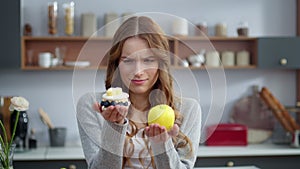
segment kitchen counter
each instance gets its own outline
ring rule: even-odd
[[[84,160],[84,155],[81,147],[43,147],[35,149],[34,149],[23,151],[25,152],[16,152],[14,156],[14,160],[16,161],[37,160]]]
[[[287,145],[262,144],[252,144],[254,145],[242,146],[199,146],[197,154],[198,157],[219,157],[250,156],[300,156],[300,148],[293,148]],[[28,160],[84,160],[84,155],[81,147],[42,147],[39,148],[22,152],[16,152],[14,156],[14,160],[18,161],[19,160],[23,160],[21,161]]]
[[[293,148],[288,145],[284,145],[266,144],[251,144],[247,146],[200,146],[197,153],[198,157],[223,157],[244,156],[291,156],[296,155],[300,156],[300,148]]]
[[[287,145],[263,144],[251,144],[247,146],[199,146],[197,154],[198,157],[218,157],[249,156],[300,156],[300,148],[293,148]],[[81,147],[40,147],[40,148],[29,150],[22,152],[16,152],[14,156],[14,161],[23,160],[21,161],[28,160],[84,160],[84,155]]]
[[[221,167],[227,166],[229,162],[237,166],[256,166],[261,169],[268,168],[276,169],[282,168],[288,161],[289,165],[289,169],[295,168],[299,168],[300,163],[299,159],[300,155],[300,148],[293,148],[287,145],[261,144],[252,144],[254,145],[242,146],[199,146],[197,154],[198,157],[195,166],[198,167],[210,167],[214,166]],[[68,168],[69,165],[75,165],[79,168],[86,168],[86,164],[83,152],[81,147],[39,147],[39,148],[22,152],[16,152],[14,156],[14,163],[15,169],[35,169],[34,166],[43,166],[44,169],[62,168],[63,167]]]
[[[41,168],[46,169],[50,169],[69,168],[70,164],[76,166],[76,168],[81,169],[86,169],[87,165],[85,161],[83,152],[81,147],[41,147],[36,149],[28,150],[21,152],[15,152],[13,166],[14,164],[14,169],[39,169]]]

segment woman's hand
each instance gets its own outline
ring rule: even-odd
[[[126,116],[127,116],[128,112],[128,107],[119,105],[114,106],[110,106],[105,109],[107,110],[101,110],[101,108],[99,104],[97,103],[94,104],[94,109],[100,113],[103,117],[104,119],[108,121],[113,122],[120,124],[124,124]]]
[[[148,136],[149,140],[157,143],[161,142],[165,142],[171,137],[177,136],[179,132],[179,128],[177,124],[173,124],[175,125],[168,131],[167,130],[164,126],[161,126],[157,124],[151,124],[145,128],[145,134]]]

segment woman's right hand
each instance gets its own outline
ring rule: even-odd
[[[101,110],[100,104],[96,103],[94,105],[95,110],[99,112],[103,117],[104,119],[108,121],[113,122],[120,124],[124,124],[126,116],[127,116],[128,112],[128,107],[119,105],[114,106],[110,106],[105,109],[106,110]]]

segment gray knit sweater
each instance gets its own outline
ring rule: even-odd
[[[83,150],[89,169],[122,169],[123,152],[124,144],[128,122],[123,125],[112,123],[105,120],[97,111],[93,110],[93,104],[96,102],[101,100],[102,93],[89,93],[82,96],[78,102],[77,107],[77,118],[80,136]],[[190,156],[187,155],[189,148],[175,148],[171,139],[164,143],[160,144],[155,144],[150,142],[154,157],[155,164],[157,169],[176,169],[193,168],[196,159],[198,146],[199,145],[201,129],[201,110],[197,101],[193,99],[184,98],[178,106],[178,110],[183,114],[183,122],[180,129],[192,142],[193,146],[193,154]]]

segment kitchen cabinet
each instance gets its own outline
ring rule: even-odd
[[[300,56],[299,58],[300,50],[300,38],[298,37],[266,37],[264,38],[258,38],[258,67],[261,68],[277,68],[281,69],[285,68],[292,69],[299,69],[300,67]]]
[[[4,8],[0,10],[0,19],[2,22],[0,29],[1,45],[0,67],[0,69],[4,69],[19,68],[20,64],[19,65],[20,61],[19,57],[21,52],[20,47],[20,1],[18,0],[12,0],[14,1],[9,1],[5,2]]]
[[[87,169],[87,165],[85,160],[42,160],[40,161],[36,160],[31,161],[25,160],[27,161],[23,161],[19,160],[21,161],[14,161],[14,169],[53,169],[59,169],[64,168],[69,169],[70,164],[71,165],[75,165],[76,167],[76,169]]]
[[[265,143],[261,144],[250,144],[246,146],[200,146],[198,150],[198,155],[195,167],[214,167],[237,166],[255,166],[262,169],[280,169],[285,168],[294,169],[298,169],[300,165],[300,160],[299,162],[300,154],[300,148],[293,148],[289,145],[285,144],[278,145],[276,144]]]
[[[111,38],[101,37],[85,38],[87,37],[32,37],[24,36],[22,39],[21,69],[26,70],[72,70],[74,67],[58,66],[47,68],[42,68],[38,66],[38,54],[41,52],[49,52],[54,53],[55,48],[63,46],[67,49],[65,56],[65,61],[76,61],[77,59],[80,61],[89,61],[91,65],[83,69],[105,69],[107,61],[105,54],[110,47],[112,42]],[[171,58],[171,64],[176,68],[180,68],[179,59],[186,59],[188,56],[197,54],[201,49],[205,49],[206,51],[215,50],[219,52],[227,50],[235,52],[246,50],[250,53],[250,65],[244,66],[238,66],[224,67],[227,68],[255,68],[257,61],[257,43],[256,38],[242,37],[209,37],[209,39],[202,37],[173,37],[169,39],[170,48],[170,52],[176,56]],[[33,55],[33,65],[27,65],[29,50]],[[202,70],[204,67],[200,67]]]
[[[285,168],[294,169],[299,169],[300,163],[299,159],[300,155],[300,148],[293,148],[288,145],[278,145],[267,143],[262,144],[250,144],[246,146],[208,146],[200,145],[197,152],[197,160],[194,167],[224,167],[229,165],[240,166],[256,166],[263,169],[279,169]],[[82,147],[73,147],[41,147],[23,152],[15,153],[14,158],[14,169],[37,169],[42,168],[49,169],[65,167],[67,168],[70,165],[76,165],[78,169],[83,169],[87,168],[82,149]]]
[[[70,165],[75,165],[77,169],[86,169],[87,167],[86,161],[85,161],[82,149],[81,147],[38,147],[37,149],[33,149],[22,152],[16,152],[14,156],[14,169],[41,169],[39,168],[48,169],[55,169],[66,168],[68,169]]]
[[[202,158],[198,157],[195,166],[198,167],[212,167],[212,166],[216,167],[235,166],[255,166],[261,169],[281,169],[285,168],[292,169],[299,169],[300,164],[299,159],[300,155],[296,156],[264,156],[240,157],[206,157]]]

